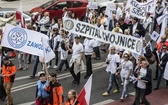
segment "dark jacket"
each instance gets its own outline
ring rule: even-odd
[[[141,78],[141,80],[143,80],[147,81],[146,84],[146,90],[145,95],[147,95],[151,93],[152,91],[152,71],[148,66],[147,71],[147,72],[146,76]],[[138,76],[137,72],[138,68],[135,73],[134,71],[134,76],[137,77],[138,77]],[[136,89],[137,87],[137,81],[134,86]]]
[[[123,34],[126,28],[127,30],[128,28],[128,24],[126,24],[125,21],[123,25],[120,25],[121,30],[122,28]]]
[[[138,22],[136,29],[140,31],[136,33],[139,34],[139,35],[144,37],[145,35],[145,30],[143,26],[139,23]],[[134,34],[133,31],[133,24],[131,24],[130,29],[130,34],[133,35]]]
[[[145,48],[146,52],[144,55],[146,58],[151,58],[152,56],[152,52],[150,48],[148,47]]]
[[[112,31],[115,26],[116,23],[118,22],[117,19],[112,20],[112,18],[109,22],[109,31]],[[112,21],[114,21],[114,26],[113,28]]]
[[[162,56],[164,57],[161,57],[162,53],[163,52],[159,53],[159,58],[160,62],[163,62],[159,65],[162,67],[160,68],[164,70],[167,62],[168,62],[168,53],[166,53]]]

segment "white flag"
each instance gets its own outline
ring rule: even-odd
[[[53,59],[55,56],[54,52],[53,51],[49,45],[48,46],[47,40],[42,38],[43,51],[44,55],[44,62],[46,63]]]
[[[26,29],[18,27],[8,24],[6,24],[4,33],[2,39],[1,45],[5,47],[6,47],[19,51],[27,53],[34,55],[40,56],[44,56],[43,52],[43,48],[41,38],[42,37],[47,40],[48,40],[48,36],[44,34],[31,30]]]
[[[151,50],[152,51],[153,51],[152,46],[150,41],[149,40],[146,46],[150,48]]]
[[[159,38],[159,34],[155,31],[154,30],[151,36],[151,39],[155,41]]]

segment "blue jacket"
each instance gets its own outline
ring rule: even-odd
[[[37,81],[37,97],[43,96],[41,97],[44,98],[45,98],[49,96],[49,95],[46,91],[45,89],[47,84],[49,84],[49,82],[47,81],[44,83],[40,82],[42,81],[41,80]]]

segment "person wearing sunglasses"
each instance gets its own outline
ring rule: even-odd
[[[127,53],[125,53],[123,57],[124,57],[124,59],[121,63],[120,68],[121,66],[121,70],[120,74],[124,84],[123,85],[123,89],[122,94],[120,100],[123,101],[124,97],[127,97],[128,95],[128,89],[129,77],[131,73],[131,72],[133,69],[133,64],[129,59],[129,54]]]
[[[166,45],[164,44],[163,43],[162,47],[161,51],[162,50],[159,54],[159,61],[158,66],[159,68],[158,73],[158,77],[157,81],[156,88],[154,88],[154,90],[158,90],[160,86],[161,80],[161,78],[164,72],[166,64],[168,61],[168,54],[167,49],[168,49]]]
[[[161,37],[161,41],[157,43],[156,48],[154,48],[153,53],[155,56],[157,63],[156,67],[155,78],[153,78],[153,80],[157,80],[158,76],[158,72],[159,68],[158,66],[159,62],[159,58],[158,57],[157,52],[160,53],[162,48],[162,44],[163,46],[165,44],[168,48],[168,41],[166,41],[167,37],[166,39],[166,35],[162,35]]]

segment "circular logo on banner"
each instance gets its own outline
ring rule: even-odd
[[[11,46],[15,48],[21,48],[26,44],[27,40],[27,34],[25,30],[20,28],[16,28],[18,27],[14,28],[9,32],[7,39],[8,37],[8,41]]]
[[[69,30],[73,29],[74,25],[73,21],[71,20],[66,20],[64,23],[65,28],[68,30]]]
[[[142,44],[141,41],[138,41],[136,45],[136,51],[139,52],[141,52],[139,51],[143,48],[141,48]]]

